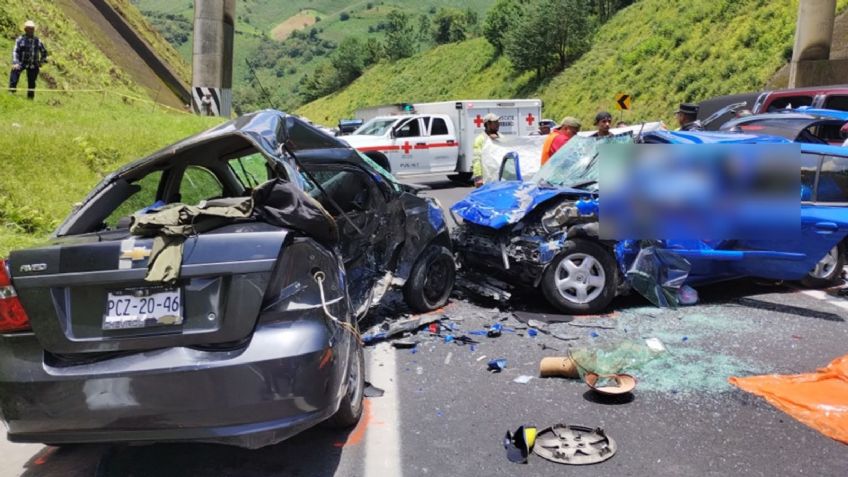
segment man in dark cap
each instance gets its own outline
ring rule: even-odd
[[[697,119],[697,115],[699,110],[699,106],[691,103],[681,103],[678,109],[675,113],[675,116],[680,126],[679,131],[703,131],[703,127]]]
[[[597,133],[593,136],[600,138],[607,137],[611,136],[610,130],[612,122],[612,116],[608,111],[603,111],[596,114],[594,123],[597,128]]]

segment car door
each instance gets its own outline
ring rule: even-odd
[[[800,279],[814,267],[819,260],[848,235],[848,157],[803,152],[801,163],[802,201],[800,211],[800,233],[794,237],[776,237],[772,239],[740,241],[737,247],[744,255],[735,268],[743,274],[776,279]]]
[[[427,145],[427,152],[429,159],[431,172],[450,172],[455,170],[457,157],[458,147],[455,136],[452,134],[446,118],[438,116],[433,116],[429,121],[429,133],[426,141]]]
[[[345,268],[348,292],[354,310],[365,311],[377,282],[390,267],[395,245],[400,243],[398,233],[402,233],[401,225],[391,222],[392,214],[390,208],[390,196],[380,188],[366,171],[351,165],[315,165],[307,167],[312,177],[322,186],[319,190],[307,177],[307,190],[334,218],[338,226],[340,238],[340,249]]]
[[[430,169],[428,161],[425,138],[423,131],[425,131],[420,117],[413,117],[399,123],[393,130],[393,145],[389,158],[393,172],[397,171],[401,174],[429,173]]]

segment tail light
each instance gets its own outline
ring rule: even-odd
[[[6,260],[0,260],[0,333],[30,330],[30,322],[13,286],[12,286]]]

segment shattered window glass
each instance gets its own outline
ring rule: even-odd
[[[576,136],[569,140],[567,144],[554,154],[535,176],[534,180],[541,185],[547,184],[564,187],[591,188],[597,184],[598,178],[598,145],[608,143],[633,143],[632,135],[619,135],[603,139],[599,139],[592,137]]]

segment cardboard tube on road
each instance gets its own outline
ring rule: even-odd
[[[579,378],[578,368],[572,359],[568,357],[545,357],[540,363],[540,377],[552,377],[557,376],[575,379]]]

